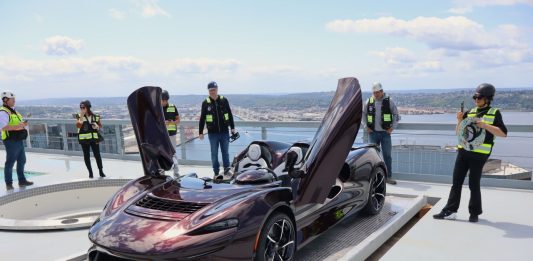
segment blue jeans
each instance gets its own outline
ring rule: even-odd
[[[226,132],[216,133],[208,133],[209,141],[210,141],[212,165],[215,175],[218,175],[220,169],[220,165],[218,159],[218,149],[220,145],[222,155],[223,165],[225,169],[230,166],[229,159],[229,133],[227,130]]]
[[[369,134],[369,139],[370,143],[374,143],[380,146],[384,159],[387,169],[387,177],[391,179],[392,173],[392,161],[391,152],[392,148],[391,135],[385,131],[374,131],[370,133]]]
[[[12,184],[13,180],[12,179],[12,174],[15,161],[17,162],[17,168],[16,166],[18,181],[21,182],[26,181],[24,174],[24,168],[26,160],[24,145],[22,140],[18,141],[10,140],[4,140],[3,142],[5,146],[6,152],[6,160],[4,168],[5,184]]]

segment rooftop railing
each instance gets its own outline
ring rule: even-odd
[[[456,154],[454,147],[457,143],[455,124],[441,123],[401,123],[392,135],[393,147],[393,175],[400,179],[450,183]],[[507,125],[509,133],[506,139],[497,138],[490,162],[486,164],[486,176],[492,179],[482,179],[482,185],[533,189],[533,182],[531,182],[531,173],[533,169],[533,152],[530,148],[533,144],[533,125]],[[83,155],[77,139],[77,129],[73,120],[59,119],[30,119],[29,136],[26,142],[27,151],[55,154],[74,155]],[[236,127],[240,134],[240,139],[230,144],[230,160],[253,140],[276,140],[290,143],[312,138],[321,122],[278,122],[236,121]],[[129,120],[103,120],[104,141],[100,145],[103,157],[127,160],[140,160],[135,137]],[[198,140],[198,121],[182,121],[178,127],[177,142],[177,153],[182,165],[210,165],[210,145],[207,137],[203,140]],[[368,140],[361,130],[355,143],[362,143]]]

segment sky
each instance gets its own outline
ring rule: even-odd
[[[220,94],[259,94],[334,91],[340,77],[357,77],[364,91],[369,91],[373,82],[381,82],[385,90],[404,90],[474,88],[480,83],[489,82],[498,87],[533,87],[533,0],[369,1],[331,1],[293,0],[247,1],[239,0],[223,1],[117,0],[97,1],[56,0],[38,1],[20,0],[14,1],[0,0],[0,90],[11,90],[22,100],[67,97],[107,97],[126,96],[141,86],[160,86],[172,95],[207,94],[207,82],[217,81]]]

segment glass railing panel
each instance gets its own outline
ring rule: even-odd
[[[411,175],[433,177],[451,177],[455,160],[457,153],[455,149],[457,142],[453,123],[442,124],[437,122],[414,123],[402,122],[397,130],[392,134],[393,150],[393,173],[405,177]],[[533,131],[533,125],[514,125],[510,127],[508,138],[496,138],[494,150],[486,167],[486,177],[502,179],[527,179],[530,183],[533,166]],[[245,122],[241,121],[236,123],[241,138],[230,144],[229,149],[230,161],[250,143],[255,140],[273,140],[291,143],[313,138],[320,122]],[[29,151],[33,150],[39,151],[43,149],[66,154],[81,153],[81,148],[77,139],[77,130],[72,120],[52,119],[32,119],[29,129],[30,136],[27,145]],[[104,140],[100,145],[104,157],[112,155],[119,158],[138,155],[138,148],[132,126],[128,120],[109,120],[103,122],[104,126],[103,130]],[[195,162],[201,164],[210,165],[211,157],[211,151],[208,134],[203,141],[198,138],[198,123],[194,121],[183,121],[176,136],[178,146],[176,151],[182,162]],[[361,129],[355,143],[363,143],[364,134]],[[219,151],[219,159],[221,162],[221,155]]]

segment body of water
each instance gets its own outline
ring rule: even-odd
[[[491,157],[500,159],[525,168],[531,170],[533,170],[533,133],[517,133],[509,132],[507,138],[497,138],[495,142],[495,146]],[[392,137],[393,145],[420,145],[453,146],[457,145],[457,137],[454,131],[430,131],[398,130],[394,132]],[[306,139],[312,139],[316,131],[314,128],[267,128],[267,139],[291,143]],[[251,142],[255,140],[261,140],[261,128],[250,128],[252,127],[240,128],[236,127],[240,134],[240,138],[233,143],[230,143],[230,161]],[[207,136],[203,141],[196,139],[190,142],[186,145],[188,159],[202,160],[210,160],[210,146]],[[455,114],[435,114],[433,115],[402,115],[401,122],[456,123]],[[505,124],[509,125],[514,124],[529,125],[533,125],[533,112],[504,112],[502,113]],[[359,133],[355,143],[362,143],[362,133]],[[178,148],[178,154],[182,153]]]

